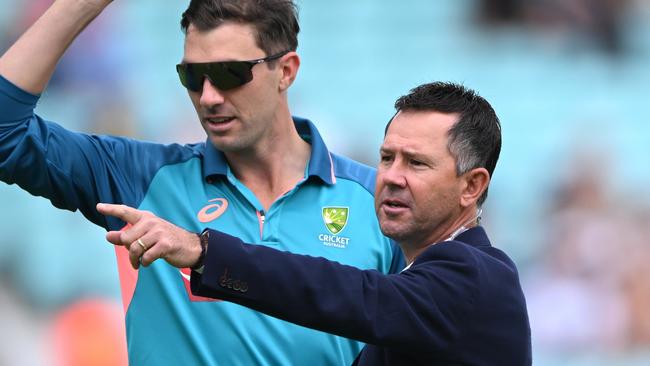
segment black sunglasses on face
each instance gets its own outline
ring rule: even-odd
[[[243,85],[249,82],[253,79],[252,69],[255,65],[277,59],[287,54],[289,50],[263,58],[246,61],[230,61],[218,62],[196,63],[184,63],[176,65],[176,69],[182,85],[191,91],[196,92],[202,91],[204,80],[207,77],[214,86],[221,90],[229,90]]]

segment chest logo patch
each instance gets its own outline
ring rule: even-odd
[[[213,221],[219,217],[225,212],[228,207],[228,201],[224,198],[218,198],[209,200],[210,204],[207,205],[200,210],[197,215],[198,220],[203,223],[207,223]]]
[[[347,224],[348,220],[349,208],[347,207],[322,207],[322,217],[326,227],[331,234],[336,235],[343,231]]]

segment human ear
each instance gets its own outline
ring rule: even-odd
[[[489,186],[490,176],[486,168],[476,168],[469,171],[462,175],[463,184],[460,199],[460,203],[462,207],[468,207],[474,205]]]
[[[285,91],[291,86],[295,79],[300,65],[300,58],[296,52],[291,51],[282,57],[279,61],[279,66],[282,72],[280,81],[279,86],[280,91]]]

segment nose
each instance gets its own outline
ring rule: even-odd
[[[212,84],[208,78],[206,77],[203,82],[203,84],[200,99],[200,105],[206,108],[210,108],[216,105],[224,104],[224,96],[222,92]]]
[[[404,170],[401,165],[398,161],[394,161],[389,165],[383,166],[379,166],[377,179],[382,182],[385,186],[390,187],[405,188],[407,184],[406,177],[404,173]]]

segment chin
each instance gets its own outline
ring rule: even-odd
[[[406,237],[408,233],[403,226],[397,225],[393,223],[383,223],[383,221],[380,225],[380,229],[385,236],[398,242],[402,239]]]
[[[210,141],[217,149],[223,152],[237,152],[245,149],[235,140],[219,137],[211,136]]]

